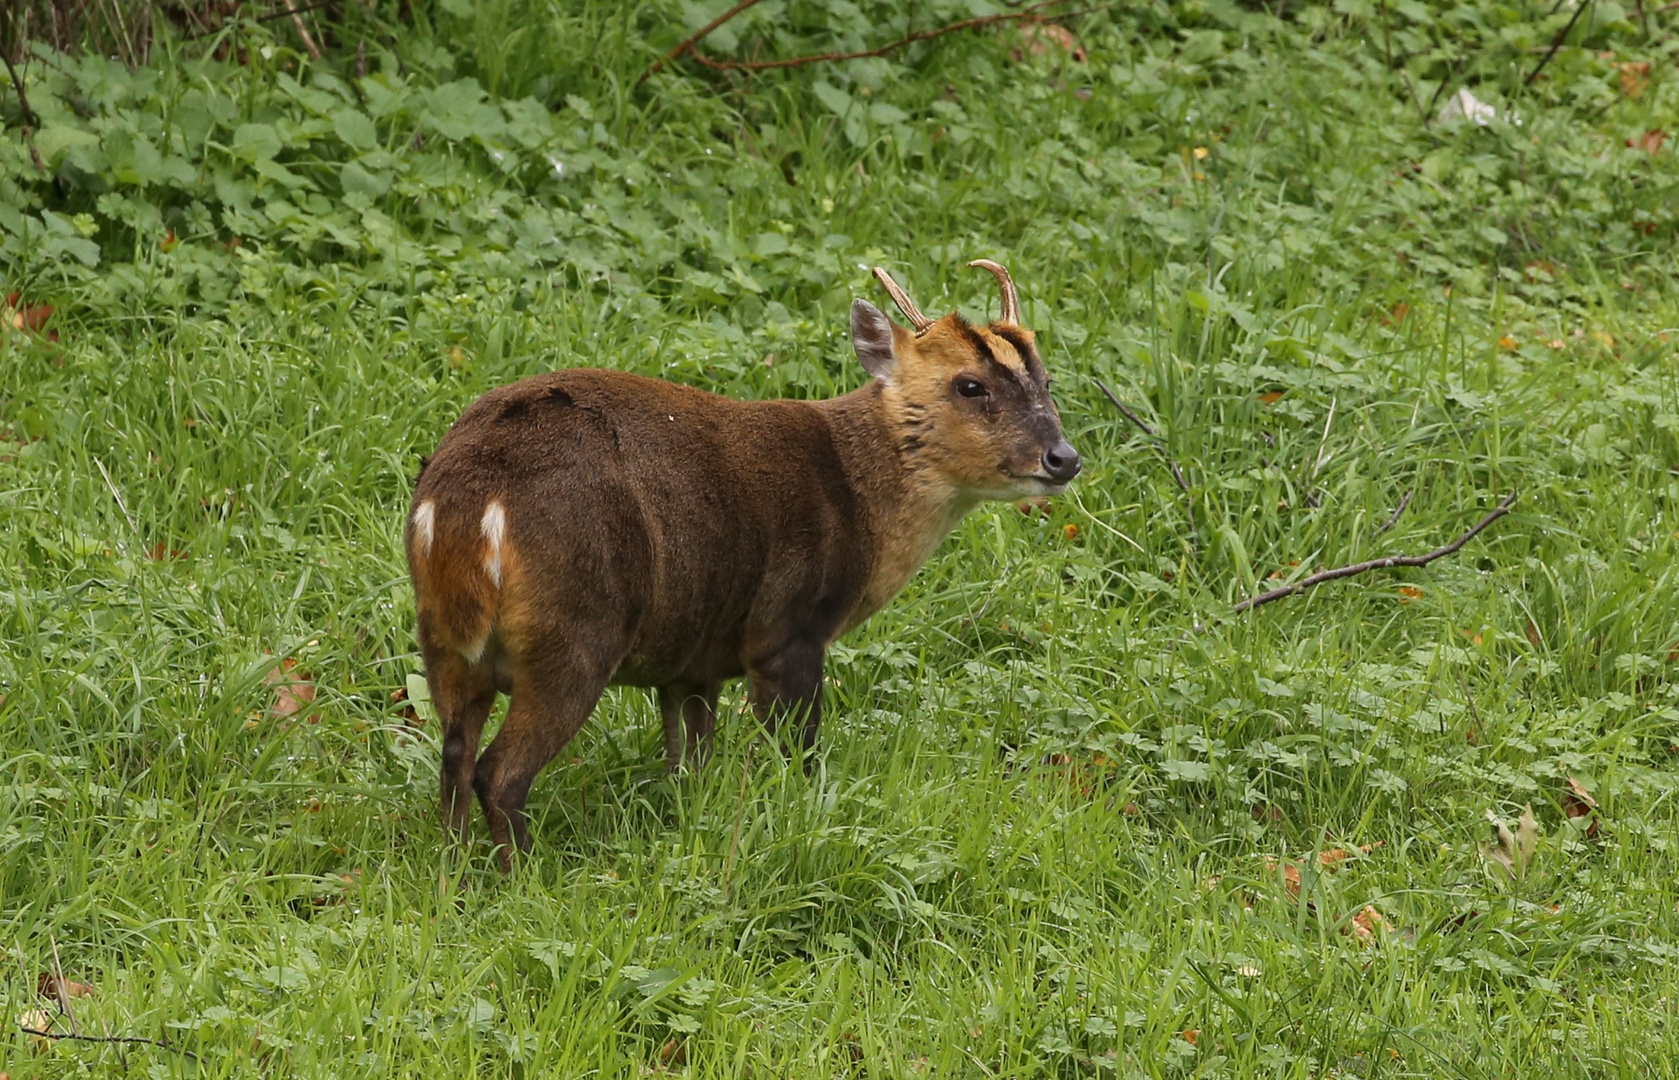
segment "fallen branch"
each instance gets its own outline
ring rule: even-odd
[[[0,50],[0,61],[3,61],[19,100],[22,123],[26,128],[38,129],[40,125],[38,116],[34,112],[28,101],[22,79],[8,55]]]
[[[636,81],[638,86],[660,70],[668,63],[676,59],[684,53],[693,51],[701,40],[722,25],[743,11],[755,5],[760,0],[741,0],[679,44],[663,57],[653,62]]]
[[[283,0],[284,5],[297,32],[312,59],[317,62],[322,59],[322,54],[306,27],[300,13],[295,5],[294,0]]]
[[[1407,490],[1389,519],[1372,533],[1372,536],[1378,535],[1391,529],[1396,523],[1408,505],[1413,495],[1413,490]]]
[[[75,1033],[55,1032],[38,1029],[25,1025],[20,1025],[20,1029],[25,1035],[52,1040],[74,1041],[113,1044],[142,1044],[154,1046],[197,1060],[197,1055],[190,1051],[161,1040],[135,1036],[94,1036]]]
[[[883,56],[911,44],[940,37],[958,31],[1006,22],[1035,19],[1041,10],[1067,0],[1041,0],[1017,12],[975,17],[928,30],[917,31],[877,48],[852,52],[832,52],[770,61],[738,61],[720,60],[707,56],[691,44],[685,50],[702,64],[715,70],[759,71],[794,67],[823,62],[836,62]],[[1082,9],[1063,13],[1058,17],[1073,17],[1104,9],[1111,4],[1103,3]]]
[[[1517,492],[1513,491],[1498,506],[1468,531],[1450,543],[1421,556],[1394,556],[1373,560],[1316,573],[1294,584],[1272,590],[1236,604],[1232,613],[1237,613],[1287,597],[1328,581],[1349,577],[1374,570],[1398,567],[1423,567],[1436,560],[1456,553],[1469,541],[1495,521],[1509,513],[1517,497]]]
[[[1588,7],[1593,6],[1593,0],[1581,0],[1571,17],[1553,41],[1549,49],[1533,70],[1524,80],[1524,86],[1531,86],[1540,74],[1561,48],[1580,17]]]
[[[1193,494],[1181,467],[1167,452],[1164,442],[1150,426],[1124,404],[1100,379],[1095,379],[1095,384],[1120,413],[1150,439],[1155,450],[1168,467],[1177,485],[1186,497],[1186,514],[1191,532],[1192,545],[1199,551],[1199,535],[1193,508]]]

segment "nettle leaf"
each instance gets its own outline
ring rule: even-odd
[[[343,191],[347,194],[357,193],[376,198],[384,195],[391,187],[392,179],[389,174],[381,172],[371,172],[356,162],[345,163],[340,172],[340,183]]]
[[[236,155],[251,163],[270,160],[277,155],[282,146],[278,133],[272,125],[263,123],[247,123],[239,126],[234,131],[231,146]]]
[[[853,110],[854,100],[849,93],[825,81],[819,80],[811,86],[812,91],[819,101],[832,112],[843,118]]]
[[[49,123],[34,135],[34,147],[49,168],[55,168],[69,149],[79,146],[93,146],[98,144],[99,138],[91,132],[62,124]]]
[[[423,122],[451,141],[464,141],[475,136],[481,139],[504,133],[506,126],[501,110],[485,102],[485,92],[475,79],[467,78],[438,86],[426,94],[426,106],[422,116]]]
[[[345,143],[358,151],[368,151],[378,147],[378,133],[372,120],[365,114],[355,108],[344,107],[336,110],[332,116],[333,131]]]

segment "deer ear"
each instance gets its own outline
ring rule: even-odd
[[[850,319],[853,345],[861,365],[872,376],[890,381],[895,371],[896,361],[893,351],[894,326],[889,318],[879,309],[863,299],[855,299],[851,308]]]

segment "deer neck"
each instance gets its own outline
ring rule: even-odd
[[[905,439],[878,380],[823,404],[852,488],[869,514],[870,571],[861,597],[835,636],[848,632],[886,605],[904,586],[979,499],[947,482]]]

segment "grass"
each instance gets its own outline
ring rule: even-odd
[[[1679,379],[1671,224],[1649,200],[1673,175],[1672,157],[1621,148],[1622,134],[1674,124],[1668,85],[1591,116],[1592,49],[1559,53],[1554,95],[1512,98],[1525,127],[1423,129],[1401,83],[1374,75],[1372,38],[1304,13],[1259,32],[1188,21],[1162,29],[1112,14],[1081,23],[1090,65],[1010,55],[1009,35],[954,37],[893,67],[821,68],[736,89],[679,74],[636,96],[623,89],[647,59],[615,12],[577,6],[557,62],[600,119],[598,189],[621,250],[681,250],[661,271],[576,272],[368,287],[356,262],[257,252],[227,308],[161,305],[62,284],[57,343],[19,331],[0,341],[0,669],[0,1003],[8,1020],[45,1008],[37,983],[56,966],[94,992],[72,1000],[77,1031],[165,1039],[172,1049],[0,1038],[10,1075],[924,1076],[1669,1076],[1678,1071],[1679,866],[1675,862],[1679,687],[1674,677]],[[929,312],[983,312],[993,285],[961,261],[1000,256],[1019,280],[1086,474],[1044,514],[991,505],[971,516],[894,604],[830,653],[828,713],[815,770],[788,769],[756,739],[733,687],[715,761],[701,776],[666,779],[656,713],[643,691],[614,691],[531,796],[536,853],[510,878],[494,872],[484,839],[466,868],[446,866],[435,808],[436,724],[410,725],[392,696],[418,670],[399,532],[416,463],[475,395],[522,374],[589,363],[664,375],[743,396],[828,395],[863,379],[842,335],[844,306],[884,260]],[[1445,543],[1513,489],[1516,513],[1427,571],[1362,576],[1233,618],[1232,602],[1311,570]],[[516,92],[554,93],[508,4],[478,17],[456,63]],[[1489,810],[1511,822],[1530,804],[1539,822],[1538,854],[1517,881],[1488,864]],[[1192,496],[1093,385],[1099,376],[1157,427]],[[280,719],[268,673],[289,657],[316,690],[308,710]],[[914,116],[871,111],[855,142],[822,95],[836,87]],[[1571,776],[1601,805],[1572,818]],[[596,68],[576,63],[577,40],[604,42]],[[725,248],[758,288],[731,286]]]

